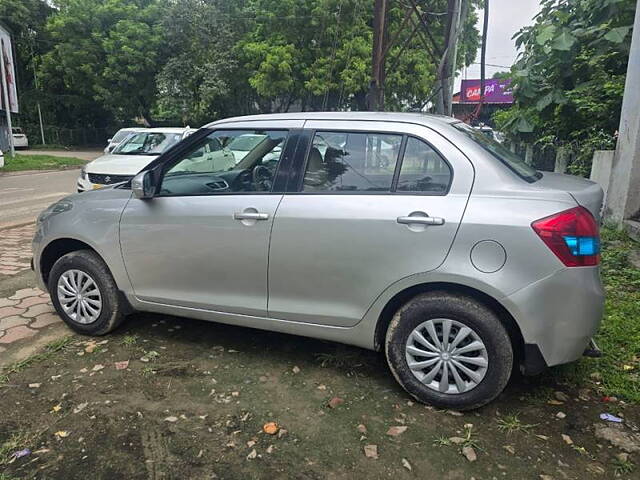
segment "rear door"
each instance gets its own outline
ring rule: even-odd
[[[445,259],[461,220],[472,186],[474,175],[472,165],[448,140],[424,126],[384,122],[308,121],[297,153],[298,174],[292,178],[278,209],[272,230],[269,260],[269,317],[335,326],[352,326],[360,321],[375,298],[393,283],[407,276],[436,269]]]

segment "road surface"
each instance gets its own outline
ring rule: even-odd
[[[59,171],[23,174],[0,175],[0,228],[11,225],[35,220],[40,212],[50,204],[67,195],[76,191],[76,181],[79,174],[79,169]]]

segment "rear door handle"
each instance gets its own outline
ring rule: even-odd
[[[440,217],[418,216],[401,216],[397,218],[397,223],[402,224],[408,225],[415,224],[426,225],[439,226],[445,224],[445,219]]]
[[[269,213],[247,212],[238,212],[234,213],[234,220],[268,220],[269,216]]]

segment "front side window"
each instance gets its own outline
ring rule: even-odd
[[[435,150],[425,142],[414,137],[408,137],[406,146],[396,189],[397,192],[420,192],[437,194],[446,192],[450,183],[451,177],[451,171],[449,166]]]
[[[390,191],[403,135],[378,133],[326,132],[316,132],[308,156],[303,185],[303,192],[362,192]]]
[[[156,132],[141,132],[131,136],[114,148],[112,154],[119,155],[152,155],[157,156],[164,152],[177,143],[182,139],[182,133]]]
[[[205,195],[231,193],[251,193],[271,191],[287,135],[287,131],[243,130],[218,130],[203,139],[193,151],[183,157],[167,170],[162,181],[160,195],[170,196],[179,195]]]

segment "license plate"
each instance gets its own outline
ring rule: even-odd
[[[93,184],[92,187],[93,190],[100,189],[104,187],[105,187],[105,185],[97,184]]]

